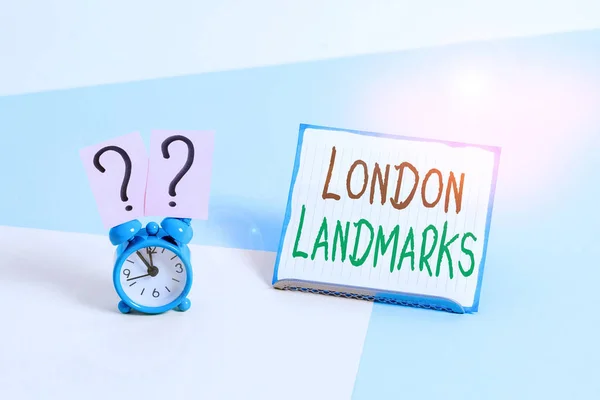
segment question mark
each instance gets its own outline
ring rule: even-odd
[[[98,151],[95,155],[93,161],[94,166],[103,174],[106,170],[100,163],[100,157],[106,152],[110,151],[114,151],[121,155],[124,161],[125,165],[125,172],[120,191],[120,197],[123,202],[128,202],[127,189],[131,175],[131,171],[132,167],[131,160],[127,153],[121,148],[116,146],[106,146]],[[125,211],[131,211],[133,208],[130,204],[125,207]]]
[[[192,165],[194,160],[194,146],[190,139],[184,136],[178,135],[174,135],[164,140],[161,146],[162,154],[165,159],[169,159],[170,157],[169,151],[168,149],[169,145],[175,141],[182,141],[187,145],[188,149],[187,159],[185,164],[171,182],[169,186],[169,194],[172,198],[176,196],[176,187],[183,177],[188,172]],[[172,201],[168,203],[171,207],[175,207],[176,203]]]

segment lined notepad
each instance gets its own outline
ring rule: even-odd
[[[286,216],[275,267],[273,282],[276,288],[300,290],[460,312],[477,312],[500,150],[496,148],[302,125],[300,133]]]

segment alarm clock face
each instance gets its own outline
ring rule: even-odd
[[[125,295],[134,302],[141,306],[152,308],[162,307],[173,302],[181,296],[185,288],[187,280],[186,269],[184,263],[177,254],[166,248],[152,246],[143,248],[131,253],[127,259],[122,263],[120,273],[120,284]]]

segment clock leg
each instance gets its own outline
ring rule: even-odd
[[[131,309],[125,302],[121,301],[118,304],[118,308],[121,313],[126,314],[130,312],[131,310]]]
[[[177,308],[178,311],[186,312],[191,306],[191,301],[187,298],[185,298],[179,305]]]

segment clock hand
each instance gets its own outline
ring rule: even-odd
[[[151,267],[154,267],[153,262],[152,254],[152,250],[151,248],[148,254],[149,254],[150,263]]]
[[[152,268],[152,266],[147,262],[139,251],[136,251],[136,252],[139,257],[147,267],[149,272]]]
[[[152,275],[149,273],[147,274],[131,278],[128,278],[127,281],[129,281],[137,279],[148,276]]]

